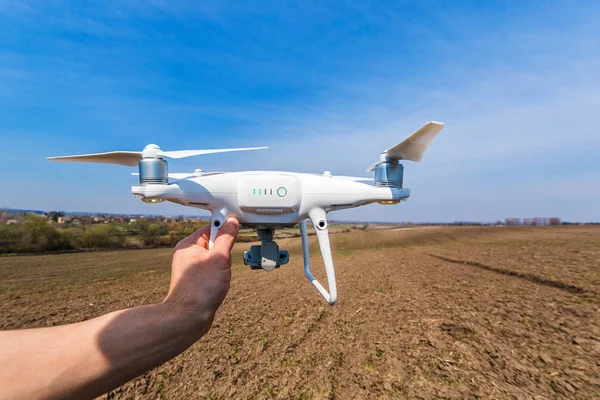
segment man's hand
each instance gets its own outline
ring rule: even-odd
[[[166,299],[162,302],[114,312],[84,322],[47,328],[0,332],[0,399],[62,398],[66,399],[93,398],[112,389],[179,354],[199,339],[210,327],[216,311],[224,299],[229,289],[231,275],[231,262],[230,253],[238,233],[240,223],[231,217],[220,230],[212,249],[208,250],[210,226],[204,227],[180,242],[176,247],[173,258],[171,284]]]
[[[171,281],[168,294],[164,302],[183,307],[184,312],[189,312],[204,326],[208,329],[216,311],[223,301],[229,289],[231,276],[231,258],[230,253],[238,234],[239,226],[237,219],[230,217],[219,231],[212,248],[208,249],[210,230],[210,225],[203,227],[178,243],[173,256]]]

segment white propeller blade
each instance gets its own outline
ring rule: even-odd
[[[368,181],[372,181],[374,180],[373,177],[359,177],[349,176],[333,175],[332,178],[342,180],[353,181],[357,182]]]
[[[425,151],[438,134],[443,128],[445,124],[438,122],[428,122],[421,128],[409,136],[399,143],[385,151],[387,157],[392,159],[416,161],[416,162],[420,162]]]
[[[170,181],[171,179],[175,180],[180,180],[193,177],[195,175],[188,173],[168,173],[168,177]]]
[[[90,154],[52,157],[48,157],[47,160],[62,162],[91,162],[131,166],[137,166],[139,161],[143,158],[143,152],[119,151]],[[228,152],[266,149],[269,147],[256,147],[252,148],[242,148],[220,149],[198,150],[165,151],[159,150],[154,153],[158,156],[162,156],[176,159],[200,155]],[[156,145],[155,149],[159,149]]]
[[[423,155],[428,147],[445,125],[440,122],[436,122],[432,121],[427,123],[422,127],[394,146],[389,148],[382,153],[386,159],[395,160],[408,160],[417,162],[421,161]],[[375,167],[379,164],[379,162],[369,167],[368,171],[373,171]]]
[[[175,172],[173,173],[168,173],[168,178],[171,179],[175,180],[179,180],[196,177],[200,177],[223,174],[226,172],[202,172],[202,174],[197,176],[192,173],[179,173]],[[139,173],[131,173],[132,176],[139,176]]]
[[[372,177],[357,177],[353,176],[331,175],[313,173],[310,175],[315,175],[322,176],[320,175],[327,176],[330,178],[341,180],[352,181],[358,182],[365,181],[372,181],[375,179]]]
[[[120,151],[111,152],[90,154],[67,156],[47,157],[48,160],[60,162],[91,162],[122,165],[127,166],[137,166],[139,161],[143,157],[141,152]]]
[[[252,148],[242,148],[220,149],[198,150],[191,150],[169,151],[161,151],[157,154],[171,158],[175,158],[175,159],[201,155],[229,152],[241,151],[258,150],[266,149],[269,147],[254,147]]]

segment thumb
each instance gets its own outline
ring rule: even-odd
[[[237,219],[233,217],[229,217],[226,222],[221,228],[214,242],[212,249],[225,252],[230,253],[238,235],[239,229],[239,223]]]

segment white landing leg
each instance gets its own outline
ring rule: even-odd
[[[308,214],[315,228],[319,245],[325,266],[329,292],[315,279],[310,270],[309,260],[308,237],[306,227],[306,219],[299,224],[301,233],[304,261],[304,268],[305,274],[309,280],[317,289],[327,302],[332,306],[337,300],[337,294],[335,273],[328,234],[328,228],[325,211],[321,209],[315,209]]]
[[[209,241],[209,246],[208,244],[209,251],[213,246],[215,240],[220,229],[224,224],[225,222],[226,210],[220,210],[212,213],[211,223],[211,227]]]

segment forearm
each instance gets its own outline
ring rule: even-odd
[[[0,332],[0,359],[4,362],[0,369],[0,398],[49,398],[90,398],[106,392],[179,354],[200,338],[210,327],[212,316],[199,316],[189,309],[183,308],[175,303],[166,302],[111,313],[92,320],[70,325],[40,329]]]
[[[174,253],[170,288],[167,298],[163,303],[114,312],[89,321],[64,326],[16,331],[0,332],[0,399],[65,398],[91,398],[102,394],[118,386],[179,354],[200,338],[210,328],[214,314],[226,296],[231,278],[231,262],[230,253],[238,233],[239,223],[230,217],[221,228],[210,251],[209,246],[210,225],[205,226],[178,243]]]

